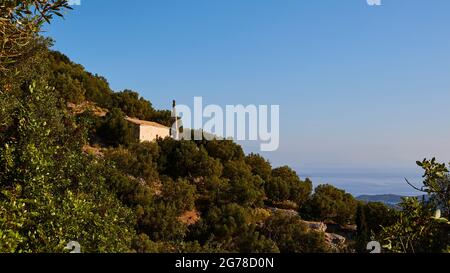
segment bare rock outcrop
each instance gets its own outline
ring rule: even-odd
[[[331,249],[335,252],[340,252],[341,250],[346,248],[346,238],[340,235],[332,233],[325,233],[325,239],[326,241],[329,245]]]
[[[322,232],[326,232],[327,230],[327,225],[325,223],[321,222],[316,222],[302,221],[303,223],[307,225],[307,227],[311,230]]]

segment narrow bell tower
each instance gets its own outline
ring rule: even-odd
[[[177,114],[176,106],[176,102],[177,101],[173,100],[173,111],[172,116],[173,116],[175,120],[174,125],[172,129],[173,131],[172,135],[175,140],[179,140],[179,126],[178,122],[179,122]]]

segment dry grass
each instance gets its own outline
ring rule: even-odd
[[[178,220],[182,223],[188,226],[190,226],[196,224],[200,219],[200,215],[198,211],[194,210],[190,211],[188,211],[184,212],[180,217],[179,215]]]
[[[67,106],[71,111],[73,114],[78,115],[83,113],[87,111],[91,111],[95,116],[102,117],[106,116],[108,112],[108,110],[100,107],[96,105],[96,104],[92,102],[87,101],[80,104],[68,103]]]
[[[87,145],[86,144],[83,148],[83,152],[87,154],[92,155],[98,157],[104,157],[104,155],[101,149],[101,148],[91,146]]]

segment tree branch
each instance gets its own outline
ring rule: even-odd
[[[405,180],[410,186],[416,190],[424,193],[429,193],[426,191],[422,189],[424,188],[419,188],[414,185],[411,183],[409,181],[406,177]]]

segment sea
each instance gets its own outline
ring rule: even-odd
[[[391,194],[405,196],[416,196],[422,194],[409,185],[405,179],[414,185],[420,188],[423,181],[422,175],[418,172],[404,171],[393,171],[389,172],[377,171],[369,171],[339,170],[341,171],[332,170],[328,171],[324,170],[319,171],[315,170],[308,171],[303,169],[302,171],[297,171],[302,179],[308,178],[311,179],[315,187],[321,184],[330,184],[344,190],[349,193],[355,196],[366,195],[378,195]]]
[[[356,197],[362,195],[383,195],[390,194],[404,196],[419,196],[424,194],[416,190],[407,183],[405,179],[419,188],[423,185],[423,171],[418,167],[414,165],[410,167],[366,167],[350,168],[341,166],[339,167],[323,167],[318,164],[314,164],[315,166],[287,164],[292,167],[302,179],[309,178],[311,179],[315,187],[321,184],[330,184],[346,191]],[[246,153],[258,153],[269,159],[278,159],[272,162],[274,167],[285,165],[280,158],[273,158],[270,153],[262,153],[258,151],[259,147],[253,143],[239,141],[238,143],[242,145]]]

